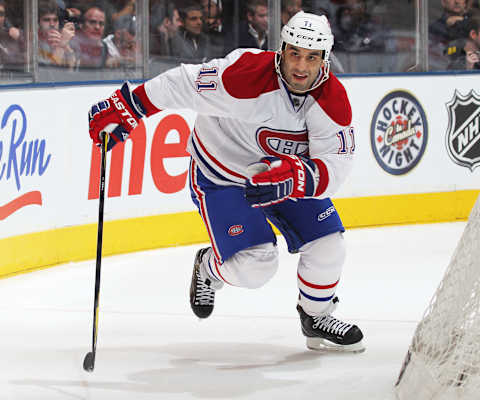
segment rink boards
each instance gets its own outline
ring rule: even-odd
[[[349,94],[353,110],[354,141],[348,140],[338,151],[353,151],[356,155],[355,168],[333,200],[346,226],[352,227],[446,221],[466,219],[480,190],[480,91],[477,87],[478,74],[457,75],[419,75],[387,77],[354,77],[341,79]],[[0,252],[0,277],[69,261],[93,258],[95,254],[98,199],[99,150],[92,146],[88,136],[87,111],[91,104],[109,95],[118,85],[97,85],[43,88],[27,87],[4,90],[0,99]],[[191,202],[188,186],[188,157],[185,146],[196,116],[188,110],[164,111],[141,124],[124,147],[119,146],[108,156],[107,187],[105,206],[104,255],[208,241],[208,236]],[[289,143],[277,142],[288,149]]]

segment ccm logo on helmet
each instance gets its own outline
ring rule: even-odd
[[[313,38],[311,37],[299,34],[298,33],[297,38],[309,40],[313,40]]]
[[[120,114],[125,117],[128,124],[133,128],[131,129],[136,128],[138,124],[136,120],[131,114],[121,100],[118,98],[116,93],[115,93],[110,97],[113,101],[115,106],[119,111],[124,111]]]

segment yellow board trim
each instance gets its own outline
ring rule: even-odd
[[[464,190],[460,191],[334,199],[334,203],[346,228],[353,228],[385,225],[441,222],[466,220],[480,192],[479,190]],[[0,239],[0,278],[3,278],[64,263],[96,258],[97,223],[85,225],[68,227]],[[104,256],[158,248],[192,244],[208,241],[208,236],[198,212],[186,212],[104,222],[103,251]]]

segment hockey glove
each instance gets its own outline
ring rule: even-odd
[[[288,199],[308,197],[314,196],[318,183],[318,170],[316,165],[311,159],[300,156],[289,156],[285,155],[280,158],[276,157],[267,157],[263,158],[258,162],[250,165],[248,169],[252,176],[246,182],[245,195],[246,199],[252,207],[264,207],[284,201]]]
[[[108,141],[107,150],[110,150],[116,143],[125,141],[131,131],[137,126],[139,121],[146,113],[144,107],[138,98],[132,91],[128,82],[125,82],[120,89],[115,91],[108,99],[99,102],[91,107],[88,115],[89,123],[89,132],[94,143],[101,144],[100,132],[105,131],[110,133],[110,140]]]

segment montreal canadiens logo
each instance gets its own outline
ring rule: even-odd
[[[371,124],[370,133],[371,147],[376,160],[385,171],[393,175],[401,175],[407,173],[416,166],[424,154],[428,138],[428,125],[424,110],[416,98],[408,92],[399,90],[389,93],[381,100],[374,113]]]
[[[228,234],[231,236],[236,236],[242,234],[244,231],[244,229],[242,225],[232,225],[228,230]]]
[[[301,155],[308,156],[308,136],[306,130],[295,132],[294,131],[278,130],[265,127],[260,127],[256,133],[256,139],[259,146],[265,153],[273,156],[286,155],[284,154],[293,155]]]
[[[446,144],[449,156],[457,164],[469,168],[472,172],[480,163],[480,97],[472,90],[465,96],[456,91],[455,92],[452,100],[446,104],[448,112],[449,120],[446,136]]]

